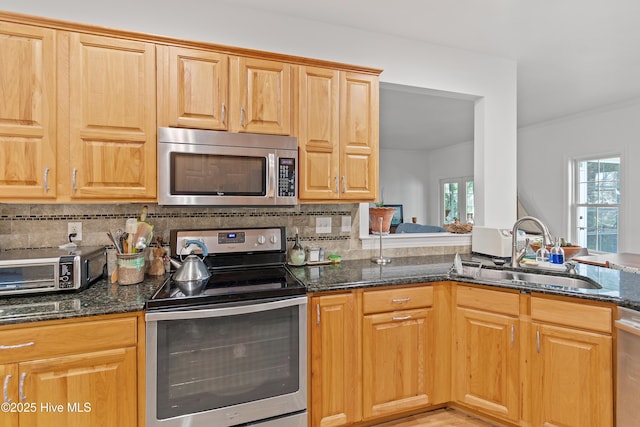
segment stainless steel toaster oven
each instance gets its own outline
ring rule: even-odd
[[[76,290],[85,288],[106,275],[107,256],[105,247],[78,247],[73,249],[60,249],[54,248],[9,250],[0,252],[0,296]]]

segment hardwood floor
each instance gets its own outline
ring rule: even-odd
[[[495,427],[495,425],[452,409],[441,409],[427,413],[413,416],[398,420],[376,425],[375,427]]]

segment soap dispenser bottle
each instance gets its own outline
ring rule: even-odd
[[[305,252],[300,242],[300,239],[298,233],[296,233],[295,241],[294,244],[290,250],[289,255],[289,263],[292,265],[303,265],[305,261]]]
[[[555,243],[550,252],[549,258],[549,262],[553,264],[564,264],[564,251],[562,247],[560,245],[560,239],[556,238]]]

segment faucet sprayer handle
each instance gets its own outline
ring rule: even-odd
[[[577,266],[576,262],[572,261],[568,261],[564,263],[566,270],[564,271],[570,274],[576,274],[576,266]]]

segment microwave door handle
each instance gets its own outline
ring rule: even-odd
[[[276,176],[275,158],[275,154],[269,152],[268,157],[268,169],[267,174],[268,174],[267,197],[271,199],[275,198]]]

